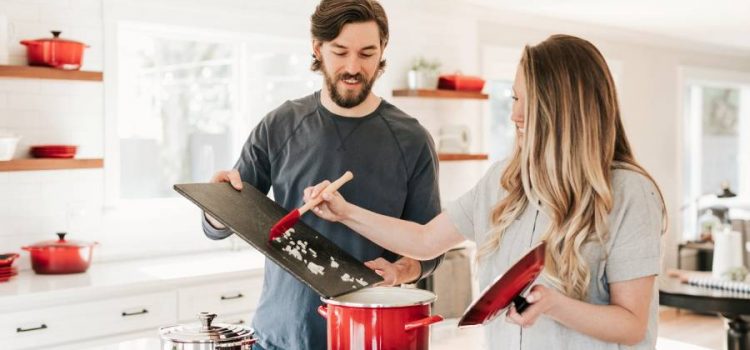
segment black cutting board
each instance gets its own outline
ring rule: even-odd
[[[272,242],[268,240],[270,228],[288,212],[251,185],[245,182],[242,191],[237,191],[227,183],[174,184],[174,189],[229,228],[236,234],[281,267],[325,298],[330,298],[371,286],[383,279],[366,266],[300,220],[293,228],[294,232],[289,233]],[[314,272],[317,266],[323,268],[322,274]]]

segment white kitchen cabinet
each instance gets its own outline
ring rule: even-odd
[[[21,349],[56,344],[83,339],[131,332],[175,323],[177,311],[176,293],[172,291],[90,302],[68,304],[53,307],[0,314],[0,342],[14,349]]]
[[[224,314],[217,316],[215,323],[231,324],[236,325],[242,325],[250,327],[251,325],[254,314],[253,312],[245,312],[241,313],[232,315]]]
[[[94,264],[86,273],[67,275],[37,275],[30,271],[23,271],[13,280],[0,284],[0,339],[1,349],[23,350],[53,347],[57,349],[97,349],[110,343],[150,338],[158,339],[158,331],[160,327],[197,322],[196,313],[203,311],[219,314],[216,322],[249,325],[257,305],[262,287],[264,256],[254,251],[227,252],[221,251],[201,255],[179,256],[155,259]]]
[[[178,319],[182,322],[190,322],[196,320],[196,315],[200,312],[210,312],[219,315],[223,315],[234,314],[244,312],[250,312],[255,309],[260,297],[262,282],[262,278],[251,278],[216,284],[209,284],[198,286],[178,289],[178,296],[179,300],[178,307]]]

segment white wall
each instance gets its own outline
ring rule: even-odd
[[[681,135],[679,66],[686,65],[750,72],[750,54],[699,44],[668,40],[648,35],[528,16],[517,16],[504,12],[479,8],[456,1],[430,0],[409,1],[383,0],[391,25],[391,41],[386,51],[388,70],[375,87],[377,93],[418,118],[435,135],[441,123],[459,121],[471,124],[473,137],[472,151],[482,151],[482,118],[487,102],[418,100],[390,97],[391,89],[406,86],[405,73],[414,56],[441,59],[445,71],[459,70],[467,74],[481,74],[482,48],[489,46],[516,49],[527,43],[538,43],[551,33],[562,32],[581,35],[595,43],[607,57],[620,62],[622,75],[620,95],[627,131],[639,159],[661,185],[670,210],[672,230],[665,251],[666,262],[674,265],[674,240],[681,183],[680,164]],[[123,20],[241,32],[263,32],[307,40],[310,14],[315,2],[286,0],[270,2],[227,0],[207,2],[194,0],[182,1],[69,0],[25,1],[0,0],[0,17],[5,16],[9,25],[7,45],[9,61],[15,64],[23,63],[23,47],[17,44],[19,39],[45,37],[48,29],[62,29],[64,36],[89,42],[84,69],[98,70],[105,66],[105,83],[64,83],[24,80],[0,80],[0,128],[9,128],[23,134],[25,143],[77,142],[86,156],[102,156],[105,138],[113,137],[110,98],[103,95],[112,85],[112,56],[103,61],[104,46],[112,45],[114,21]],[[83,206],[91,209],[92,222],[83,238],[102,242],[100,259],[171,253],[193,249],[216,249],[228,244],[205,241],[194,218],[169,218],[168,214],[147,216],[144,209],[136,218],[101,205],[106,179],[101,170],[78,170],[61,172],[0,173],[0,221],[4,224],[0,234],[0,251],[17,250],[20,245],[46,238],[65,225],[65,212],[70,207]],[[478,163],[441,164],[441,185],[445,201],[454,198],[474,183],[488,164]]]
[[[79,144],[79,157],[101,157],[103,153],[103,88],[100,82],[69,82],[46,80],[0,79],[0,129],[8,129],[23,136],[15,157],[27,157],[28,145],[58,143]],[[20,252],[20,247],[44,239],[54,239],[54,232],[67,230],[68,219],[87,209],[100,212],[103,186],[102,170],[75,170],[71,171],[0,172],[0,252],[13,251]],[[19,44],[19,40],[51,37],[50,30],[62,30],[62,37],[82,41],[92,46],[86,50],[83,70],[102,70],[103,58],[101,2],[97,0],[53,1],[17,1],[1,0],[0,6],[0,42],[0,64],[26,64],[25,47]],[[23,259],[19,266],[27,268],[26,255],[22,253]],[[80,222],[73,219],[75,227],[81,227]]]

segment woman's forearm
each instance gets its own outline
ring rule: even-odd
[[[440,233],[428,234],[428,225],[423,225],[408,221],[398,219],[375,213],[354,205],[350,205],[345,216],[339,221],[380,246],[404,256],[419,260],[428,260],[439,256],[453,246],[438,237]]]
[[[617,305],[600,305],[592,304],[560,295],[561,300],[546,314],[552,319],[569,328],[603,341],[629,345],[637,344],[644,339],[647,327],[648,320],[640,321],[637,316],[624,307]]]

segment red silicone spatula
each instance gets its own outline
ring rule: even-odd
[[[353,175],[349,170],[338,179],[329,185],[320,193],[316,199],[309,202],[297,209],[291,211],[277,222],[270,230],[269,241],[273,240],[284,234],[289,229],[293,227],[298,221],[301,216],[306,212],[319,204],[323,201],[322,196],[325,193],[332,193],[336,191],[347,182],[353,178]]]

